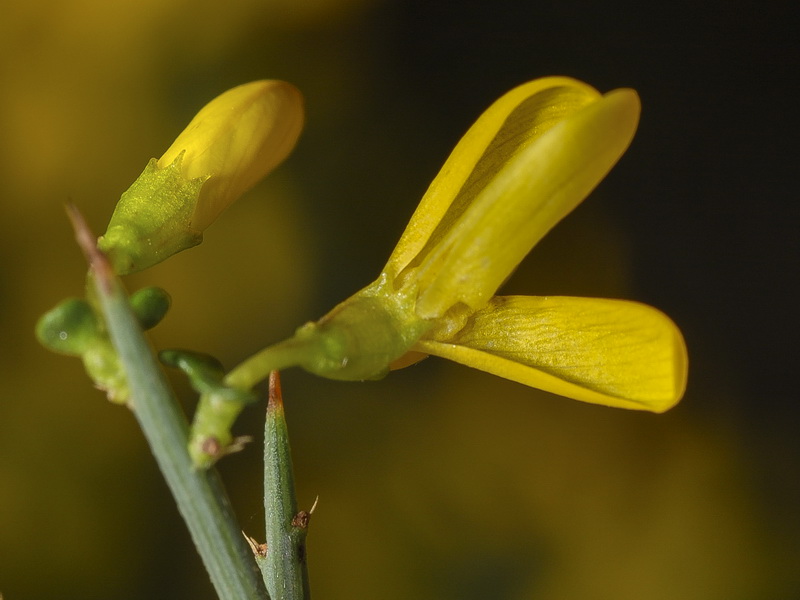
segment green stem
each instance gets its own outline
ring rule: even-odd
[[[265,491],[266,537],[267,547],[266,556],[258,560],[266,584],[272,600],[310,600],[310,594],[307,571],[307,559],[305,542],[310,514],[304,511],[298,512],[294,484],[292,463],[278,373],[274,371],[270,374],[269,397],[265,428],[264,483]]]
[[[263,349],[237,366],[228,373],[224,381],[226,385],[246,390],[252,389],[256,384],[270,376],[271,371],[278,371],[291,366],[298,366],[308,355],[308,343],[293,337]]]
[[[188,424],[152,352],[130,307],[127,296],[104,256],[96,249],[94,239],[77,211],[73,209],[70,214],[76,229],[77,238],[89,260],[100,305],[113,343],[120,357],[131,389],[134,412],[206,567],[220,600],[270,600],[260,580],[252,554],[241,534],[225,490],[216,471],[194,469],[187,451]]]
[[[190,434],[189,452],[195,466],[201,469],[208,468],[223,456],[241,448],[241,443],[233,437],[231,430],[233,423],[252,398],[247,398],[248,394],[255,384],[267,377],[271,371],[298,364],[308,351],[308,346],[306,342],[291,338],[261,351],[231,371],[222,381],[222,395],[210,389],[203,391],[196,410]],[[244,395],[234,394],[242,391]]]

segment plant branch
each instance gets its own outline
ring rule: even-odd
[[[293,476],[293,470],[278,372],[273,370],[269,379],[269,397],[265,429],[264,468],[266,473],[264,477],[267,551],[265,556],[257,559],[272,600],[310,600],[310,594],[307,570],[306,535],[311,511],[298,511]]]
[[[269,600],[268,596],[259,578],[251,552],[242,537],[227,495],[216,471],[194,469],[187,451],[188,424],[131,310],[127,295],[105,257],[96,247],[95,240],[76,208],[70,207],[68,211],[76,231],[76,237],[90,264],[90,276],[96,288],[97,297],[113,343],[120,357],[132,392],[133,410],[181,513],[221,600]]]
[[[248,390],[253,388],[256,384],[270,376],[271,372],[281,370],[288,367],[300,365],[302,361],[308,354],[308,344],[293,337],[268,347],[250,357],[232,369],[225,377],[225,383],[230,386]]]

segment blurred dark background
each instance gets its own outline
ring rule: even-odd
[[[152,156],[158,157],[201,105],[230,86],[260,78],[286,78],[305,92],[308,116],[305,134],[289,161],[208,230],[204,244],[128,281],[130,287],[160,284],[173,294],[174,309],[152,336],[157,347],[182,346],[214,353],[230,366],[317,316],[376,276],[423,192],[459,137],[490,102],[518,83],[549,74],[572,75],[604,91],[627,85],[638,90],[644,107],[640,129],[629,152],[598,190],[539,245],[505,288],[516,293],[627,297],[651,303],[671,315],[685,332],[691,359],[689,389],[681,405],[661,417],[582,405],[433,359],[377,382],[347,385],[287,371],[284,386],[301,502],[308,506],[320,495],[309,542],[312,588],[318,598],[713,600],[800,598],[800,452],[797,386],[799,193],[789,186],[797,166],[798,8],[791,2],[640,3],[508,0],[230,0],[31,1],[0,7],[0,212],[0,318],[3,332],[0,393],[0,591],[6,599],[213,598],[212,589],[132,417],[91,388],[77,360],[48,354],[32,338],[35,319],[66,295],[81,295],[85,267],[72,239],[62,204],[73,200],[98,232],[104,229],[115,202]],[[258,443],[220,466],[246,533],[263,537]],[[260,436],[263,405],[247,410],[236,431]],[[192,395],[177,376],[174,381],[191,410]]]

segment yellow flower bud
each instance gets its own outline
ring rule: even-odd
[[[203,107],[157,162],[160,168],[167,167],[183,155],[180,165],[181,172],[186,179],[207,178],[203,186],[190,224],[195,231],[202,231],[212,223],[222,211],[284,160],[295,146],[303,125],[302,95],[294,86],[283,81],[264,80],[241,85],[225,92]]]
[[[282,81],[264,80],[241,85],[225,92],[204,106],[159,160],[152,159],[138,179],[121,197],[104,236],[98,241],[98,245],[110,258],[118,274],[126,274],[144,269],[201,242],[203,232],[222,211],[285,159],[296,143],[303,125],[303,106],[301,94],[295,87]]]

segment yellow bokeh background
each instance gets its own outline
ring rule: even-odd
[[[213,598],[213,590],[131,415],[93,390],[77,360],[49,354],[35,343],[32,330],[37,317],[67,295],[81,295],[85,268],[64,216],[63,203],[75,202],[97,233],[103,230],[119,195],[208,99],[231,86],[258,78],[283,78],[301,87],[307,101],[307,128],[293,157],[208,229],[204,244],[126,281],[130,288],[159,284],[173,295],[173,310],[152,335],[156,347],[185,347],[215,353],[228,367],[321,313],[375,277],[422,193],[458,136],[490,101],[515,84],[548,73],[574,75],[600,87],[637,86],[638,74],[655,69],[640,56],[663,48],[657,43],[640,47],[613,31],[656,25],[620,23],[609,13],[573,17],[545,11],[545,20],[534,19],[521,0],[500,3],[512,16],[499,20],[488,6],[375,0],[136,0],[30,0],[0,7],[0,320],[0,592],[5,600],[49,598],[70,599]],[[790,494],[797,480],[797,447],[789,442],[775,461],[747,433],[748,392],[729,347],[703,329],[703,315],[675,293],[657,294],[644,281],[623,199],[628,178],[654,190],[682,167],[673,163],[643,174],[636,166],[658,164],[659,141],[646,115],[661,91],[647,78],[641,146],[630,149],[654,160],[626,159],[592,198],[554,231],[519,269],[505,289],[518,293],[631,297],[655,303],[684,325],[692,358],[690,389],[682,406],[660,417],[577,404],[432,358],[379,382],[357,384],[322,381],[297,371],[284,374],[284,387],[301,504],[320,499],[309,537],[311,586],[316,598],[361,599],[723,600],[795,597],[800,593],[798,527]],[[263,538],[259,444],[221,463],[243,530]],[[658,265],[662,287],[679,289],[682,253],[666,247]],[[534,56],[524,50],[528,41],[512,24],[515,9],[528,31],[553,47]],[[247,409],[236,430],[259,438],[263,405]],[[691,213],[666,210],[651,229],[690,227]],[[765,491],[763,463],[781,464],[778,490]],[[192,393],[177,375],[174,383],[191,411]],[[631,61],[598,60],[596,53],[619,53]],[[604,33],[580,39],[574,28]]]

